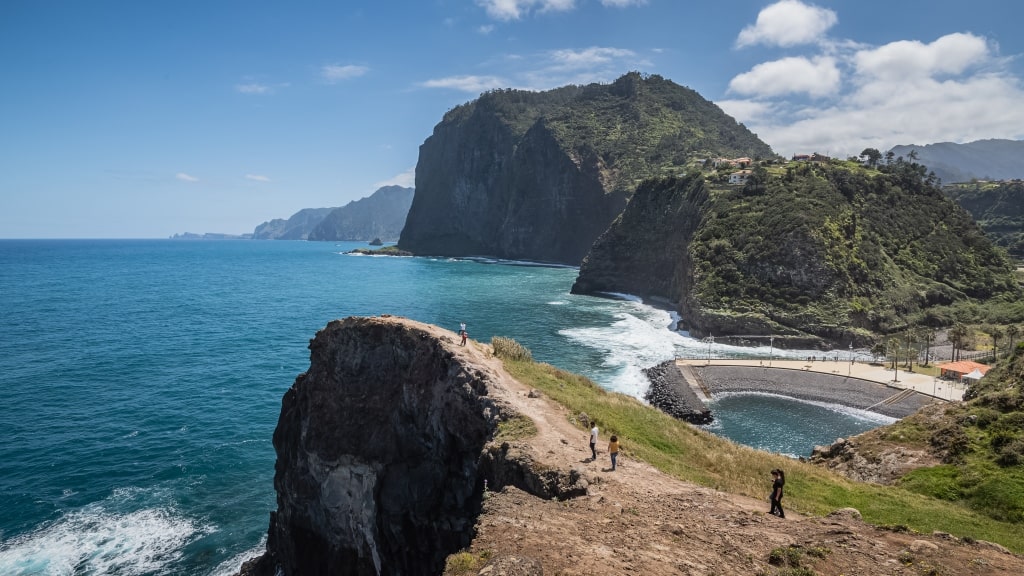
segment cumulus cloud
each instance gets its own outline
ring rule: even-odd
[[[352,78],[358,77],[363,75],[370,71],[368,67],[356,65],[345,65],[331,64],[322,66],[320,72],[321,78],[329,83],[335,83]]]
[[[782,0],[761,10],[755,24],[746,27],[740,32],[735,45],[740,48],[760,44],[786,47],[817,42],[822,39],[826,31],[836,24],[838,20],[836,13],[829,9],[803,3],[799,0]]]
[[[487,14],[492,18],[504,21],[518,20],[531,12],[541,12],[568,11],[575,8],[575,0],[477,0],[477,4],[484,8]]]
[[[909,80],[941,74],[953,75],[962,73],[973,65],[981,64],[990,58],[989,48],[985,39],[971,34],[955,33],[944,36],[929,44],[918,41],[898,41],[874,49],[858,51],[853,59],[858,73],[873,78],[891,80]]]
[[[549,68],[558,69],[587,69],[605,65],[626,58],[636,56],[632,50],[606,47],[590,47],[580,50],[563,49],[551,51],[547,53],[551,63]]]
[[[790,57],[779,60],[758,64],[749,71],[736,76],[730,81],[729,90],[740,94],[762,96],[777,96],[787,94],[805,93],[813,97],[821,97],[836,93],[840,87],[841,75],[834,58],[822,57],[813,60],[803,57]]]
[[[270,182],[270,178],[266,176],[262,175],[250,174],[246,174],[245,179],[253,181],[262,182]]]
[[[779,91],[771,88],[769,74],[750,76],[759,67],[733,79],[730,89],[753,98],[721,102],[721,106],[756,132],[777,151],[785,155],[816,151],[841,156],[856,154],[865,147],[887,149],[899,144],[951,141],[963,142],[986,138],[1024,139],[1024,83],[1005,68],[1005,63],[986,39],[972,34],[953,33],[929,43],[911,40],[902,40],[875,47],[861,46],[835,60],[835,65],[847,75],[845,82],[838,82],[838,91],[825,93],[813,105],[798,98],[805,94],[814,96],[813,91]]]
[[[509,86],[508,82],[500,77],[488,76],[462,75],[428,80],[419,84],[421,87],[430,88],[439,88],[452,89],[476,94],[485,91]]]

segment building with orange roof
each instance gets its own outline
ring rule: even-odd
[[[966,375],[976,370],[983,375],[991,368],[989,365],[979,363],[973,361],[966,360],[962,361],[951,362],[938,365],[940,372],[940,376],[953,379],[960,380]]]

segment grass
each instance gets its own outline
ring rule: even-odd
[[[539,389],[574,414],[584,412],[601,422],[607,433],[619,435],[624,457],[641,459],[675,478],[766,501],[771,481],[769,470],[779,467],[787,473],[786,507],[805,514],[824,515],[840,508],[853,507],[860,511],[865,521],[882,526],[904,526],[918,532],[944,531],[957,536],[997,542],[1018,553],[1024,553],[1024,533],[1019,524],[998,521],[975,512],[963,505],[899,488],[853,482],[826,470],[779,455],[755,450],[718,437],[677,420],[630,397],[605,391],[584,377],[563,371],[546,364],[525,361],[505,360],[505,368],[524,384]],[[941,477],[935,485],[941,487]]]

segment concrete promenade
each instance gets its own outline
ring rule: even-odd
[[[748,366],[801,371],[862,379],[882,384],[897,389],[912,389],[921,394],[944,400],[960,401],[965,389],[964,384],[901,370],[897,373],[880,365],[857,362],[827,360],[805,361],[807,360],[774,359],[770,361],[766,359],[677,359],[679,365],[702,366]]]

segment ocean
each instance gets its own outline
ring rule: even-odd
[[[1,240],[0,249],[0,386],[6,398],[0,406],[0,542],[0,575],[227,575],[263,549],[270,511],[275,508],[272,437],[284,392],[308,365],[308,341],[330,320],[353,315],[399,315],[457,330],[463,321],[471,338],[487,342],[494,335],[512,337],[531,349],[536,359],[587,376],[606,388],[642,398],[647,383],[640,370],[676,356],[767,357],[768,349],[709,344],[672,330],[676,318],[626,295],[578,296],[569,294],[577,269],[485,259],[403,258],[345,255],[363,243],[258,241],[105,240]],[[735,440],[785,454],[806,455],[812,446],[872,428],[892,420],[774,397],[797,412],[789,416],[782,404],[763,411],[764,397],[741,395],[717,400],[720,419],[711,430]],[[788,426],[786,420],[830,423],[822,441],[822,426]],[[813,352],[775,352],[801,358]]]

